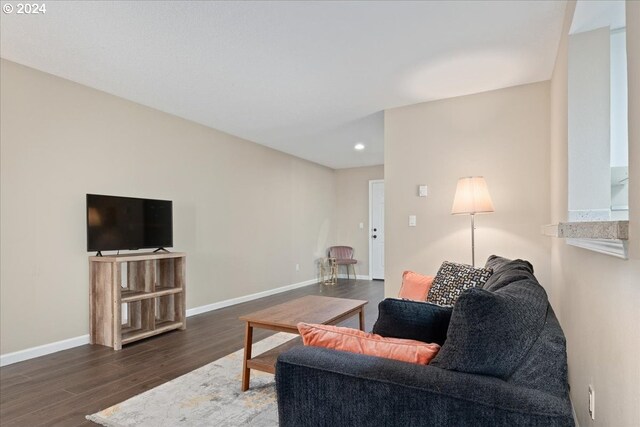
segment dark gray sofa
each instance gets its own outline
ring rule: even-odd
[[[533,268],[529,262],[492,256],[486,263],[495,272],[483,287],[464,291],[451,310],[425,303],[388,299],[380,303],[380,314],[373,331],[382,335],[416,339],[432,338],[432,342],[445,340],[438,355],[426,366],[314,347],[297,347],[281,355],[276,366],[276,380],[280,427],[327,426],[574,426],[568,391],[565,338],[545,293],[533,274]]]

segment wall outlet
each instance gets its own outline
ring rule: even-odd
[[[296,271],[299,271],[300,269],[300,268],[299,264],[296,264],[295,267]]]
[[[359,223],[359,228],[362,229],[364,229],[364,223],[362,222]]]
[[[595,420],[595,393],[592,385],[589,385],[588,389],[589,397],[589,413],[592,420]]]
[[[421,197],[427,197],[428,193],[428,187],[425,185],[419,185],[418,190],[418,196]]]
[[[408,224],[410,227],[415,227],[416,225],[416,215],[409,215],[409,219]]]

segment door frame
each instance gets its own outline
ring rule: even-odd
[[[384,179],[376,179],[374,180],[369,180],[368,189],[369,194],[368,201],[368,233],[367,237],[368,241],[368,247],[369,259],[368,258],[369,273],[368,271],[369,280],[372,280],[373,273],[372,264],[372,240],[371,236],[372,230],[372,194],[373,184],[380,183],[384,183]]]

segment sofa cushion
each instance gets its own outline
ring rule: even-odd
[[[303,340],[304,345],[327,348],[354,353],[391,359],[412,363],[423,364],[428,364],[439,351],[440,346],[436,344],[431,344],[413,340],[383,337],[379,335],[350,328],[318,324],[298,323],[298,328]]]
[[[434,276],[428,276],[413,272],[414,271],[405,271],[402,276],[402,285],[399,294],[399,298],[407,299],[417,301],[425,301],[429,291],[433,283]]]
[[[492,376],[506,380],[521,364],[534,343],[538,338],[544,325],[548,304],[546,293],[530,273],[526,273],[530,277],[512,282],[493,291],[480,288],[472,288],[464,291],[454,306],[446,340],[440,352],[431,364],[445,369]]]
[[[493,273],[482,287],[485,289],[494,291],[515,281],[526,279],[531,277],[534,273],[533,266],[527,261],[519,259],[513,260],[494,255],[491,255],[488,259],[485,265],[485,268],[492,269]]]
[[[477,268],[467,265],[444,261],[437,273],[427,298],[428,302],[444,306],[453,306],[457,299],[464,290],[474,287],[482,287],[492,273],[492,270],[483,268]]]
[[[379,303],[378,308],[379,316],[373,328],[373,333],[383,336],[416,340],[424,342],[441,344],[445,342],[448,327],[452,311],[451,307],[442,307],[428,303],[387,298]]]

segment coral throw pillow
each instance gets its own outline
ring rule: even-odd
[[[440,349],[439,344],[431,344],[413,340],[396,338],[387,338],[371,333],[367,333],[356,329],[326,325],[316,324],[298,323],[297,327],[302,337],[304,345],[321,347],[403,361],[411,363],[428,364],[437,354]]]
[[[427,276],[411,271],[405,271],[402,276],[402,284],[398,298],[419,301],[426,301],[428,293],[432,286],[434,280],[434,276]]]

